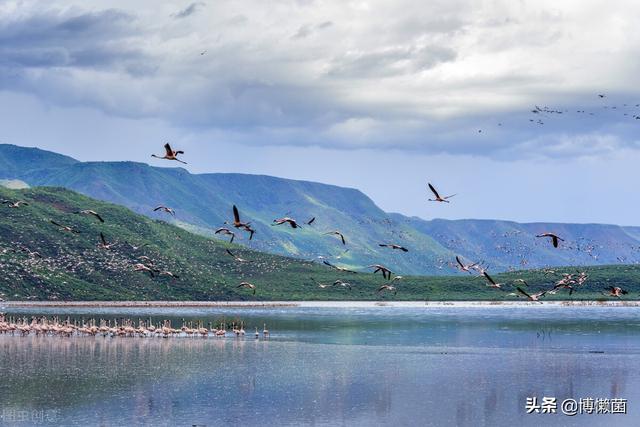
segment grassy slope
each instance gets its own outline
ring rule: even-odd
[[[384,259],[387,266],[409,274],[455,274],[455,270],[445,267],[456,253],[475,261],[483,260],[495,271],[505,271],[512,267],[531,268],[553,265],[603,265],[621,263],[633,264],[640,261],[640,228],[592,224],[520,224],[515,222],[491,220],[427,221],[384,212],[367,197],[357,190],[316,183],[255,175],[235,174],[191,174],[182,168],[152,167],[146,164],[129,162],[78,162],[67,157],[45,151],[0,144],[0,178],[19,178],[33,185],[63,186],[93,197],[126,206],[136,212],[158,219],[167,219],[164,215],[155,215],[151,209],[160,203],[175,207],[178,215],[176,224],[194,232],[210,236],[213,230],[231,217],[231,204],[239,205],[245,220],[251,220],[261,237],[250,242],[245,239],[237,239],[240,243],[257,250],[315,260],[319,256],[342,256],[335,262],[345,266],[366,265]],[[298,230],[270,226],[272,219],[287,214],[302,221],[317,216],[314,226]],[[534,238],[537,233],[554,230],[566,239],[560,249],[553,249],[546,240]],[[349,252],[345,254],[334,238],[321,233],[335,229],[341,230],[347,235]],[[398,242],[412,249],[406,255],[377,247],[379,242]],[[168,161],[152,160],[158,166],[172,166]]]
[[[24,199],[31,204],[14,210],[0,205],[0,291],[8,299],[111,300],[338,300],[344,299],[365,300],[387,299],[426,300],[505,299],[505,293],[484,287],[484,279],[476,277],[407,277],[399,284],[397,296],[388,295],[378,296],[375,291],[383,281],[381,277],[370,274],[348,274],[336,272],[319,264],[252,251],[190,233],[183,229],[136,214],[123,207],[91,199],[68,190],[56,188],[36,188],[17,190],[0,188],[0,199]],[[587,284],[573,299],[592,299],[602,297],[599,291],[609,284],[619,284],[634,292],[628,298],[635,298],[640,287],[640,268],[633,266],[605,266],[587,269],[591,277]],[[176,280],[165,277],[151,278],[142,273],[132,271],[132,266],[144,255],[154,259],[158,266],[178,274],[180,278]],[[517,277],[527,278],[533,290],[547,285],[551,280],[535,270],[495,276],[500,281],[510,281]],[[331,282],[337,279],[347,280],[354,285],[352,291],[337,288],[320,289],[308,279],[312,276],[323,282]],[[107,223],[101,224],[94,218],[74,213],[79,209],[97,209],[105,218]],[[83,232],[77,235],[66,233],[49,223],[50,219],[78,228]],[[259,286],[255,297],[248,291],[234,287],[242,280],[247,280]],[[115,248],[108,251],[97,247],[101,230],[110,242],[117,242]],[[251,263],[237,264],[225,252],[225,248],[230,248]],[[19,244],[40,253],[44,258],[33,257],[22,251],[13,252]],[[135,251],[125,241],[138,245],[149,243],[148,247]],[[567,297],[563,293],[553,298]]]

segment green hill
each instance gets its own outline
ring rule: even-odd
[[[16,208],[0,205],[0,292],[5,300],[257,300],[424,300],[515,299],[502,292],[487,288],[481,277],[406,277],[397,283],[398,294],[377,294],[377,289],[384,281],[379,275],[341,273],[320,264],[258,252],[197,235],[159,220],[153,220],[116,205],[95,200],[62,188],[36,188],[13,190],[0,187],[0,199],[25,200],[29,205]],[[634,292],[628,298],[636,297],[640,282],[640,268],[632,266],[589,267],[590,280],[572,299],[602,298],[600,291],[610,284],[620,285]],[[532,290],[549,286],[550,278],[538,270],[496,275],[497,280],[509,283],[516,278],[526,278]],[[164,275],[151,275],[133,270],[134,264],[151,260],[155,269],[170,271],[179,276],[176,280]],[[326,284],[341,279],[352,283],[352,290],[335,287],[321,290],[309,277]],[[84,209],[95,209],[106,221],[102,224],[94,217],[76,213]],[[236,287],[241,281],[248,281],[258,286],[255,296],[250,290]],[[107,250],[98,246],[100,231],[113,247]],[[238,263],[225,252],[228,248],[250,262]],[[75,233],[68,232],[52,224],[52,220],[81,232]],[[567,298],[565,292],[550,298]]]
[[[130,162],[79,162],[67,157],[41,150],[0,144],[0,179],[19,179],[33,186],[62,186],[94,198],[118,204],[151,218],[167,220],[190,231],[213,237],[212,231],[231,218],[231,205],[238,205],[244,220],[251,221],[258,233],[251,242],[241,233],[236,242],[255,250],[310,260],[329,259],[336,264],[352,267],[382,262],[401,274],[460,275],[451,265],[455,255],[460,255],[470,261],[482,261],[494,271],[564,265],[597,265],[632,264],[640,262],[640,228],[597,224],[520,223],[496,220],[424,220],[385,212],[359,190],[317,183],[257,175],[235,174],[192,174],[181,168],[152,167],[146,164]],[[288,215],[302,222],[316,216],[314,225],[293,230],[287,226],[271,226],[272,219]],[[553,231],[566,238],[559,249],[553,248],[546,239],[537,239],[535,235],[546,231]],[[160,203],[176,209],[176,219],[151,211]],[[408,254],[379,247],[382,242],[398,243],[409,248]],[[345,247],[334,237],[322,234],[332,230],[341,230],[348,241]],[[157,160],[158,165],[170,164]]]

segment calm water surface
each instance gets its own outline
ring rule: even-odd
[[[105,318],[173,319],[174,328],[181,326],[182,320],[227,321],[242,319],[249,334],[244,338],[137,338],[0,336],[0,422],[4,425],[95,425],[114,426],[137,425],[278,425],[351,426],[402,425],[521,426],[557,425],[566,426],[640,426],[640,309],[619,307],[537,307],[420,308],[329,308],[63,309],[6,309],[11,314],[29,316],[35,314]],[[525,403],[528,396],[565,398],[627,398],[627,414],[585,414],[572,417],[561,414],[525,414]],[[254,340],[252,331],[266,323],[272,338]]]

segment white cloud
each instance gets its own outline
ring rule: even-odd
[[[594,93],[606,92],[610,101],[620,103],[639,94],[636,83],[640,37],[634,29],[640,6],[637,2],[521,1],[498,0],[480,3],[469,0],[373,2],[258,1],[175,2],[107,0],[84,3],[62,0],[44,3],[31,0],[0,4],[0,88],[33,94],[54,105],[93,108],[117,117],[162,121],[189,134],[199,130],[245,144],[318,145],[351,149],[355,147],[394,148],[426,152],[470,153],[496,157],[561,156],[591,153],[636,146],[630,115],[603,113]],[[535,103],[568,109],[564,118],[545,118],[545,126],[530,126],[527,113]],[[580,119],[574,111],[586,108],[597,112],[588,122]]]

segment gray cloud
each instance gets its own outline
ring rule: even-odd
[[[179,19],[185,18],[190,16],[196,13],[201,8],[205,6],[205,3],[201,2],[195,2],[190,4],[185,8],[179,11],[172,15],[174,18]]]
[[[308,25],[308,24],[300,26],[296,32],[292,37],[292,39],[302,39],[307,37],[318,31],[331,27],[334,24],[330,21],[326,21],[319,24],[313,25]]]
[[[605,91],[617,100],[635,95],[636,58],[640,45],[634,38],[619,38],[617,33],[634,27],[630,18],[640,7],[632,2],[604,10],[593,5],[576,10],[572,5],[558,6],[550,0],[529,4],[498,0],[481,6],[467,0],[440,0],[422,4],[407,0],[395,2],[275,2],[269,5],[262,1],[193,3],[173,14],[179,7],[143,0],[138,3],[121,3],[123,10],[80,9],[70,0],[54,0],[47,8],[34,1],[26,0],[23,10],[0,9],[0,89],[29,93],[53,105],[91,108],[116,117],[158,120],[185,132],[201,132],[244,144],[319,146],[343,149],[390,148],[427,153],[462,153],[500,158],[557,157],[597,153],[620,148],[637,148],[634,135],[636,122],[619,114],[597,114],[588,121],[574,114],[545,119],[543,127],[529,123],[529,109],[536,104],[556,105],[571,110],[591,107],[593,92]],[[584,36],[583,28],[593,28],[594,35]],[[176,19],[197,14],[199,19]],[[617,25],[602,25],[614,19]]]
[[[127,46],[125,40],[136,33],[133,16],[116,9],[74,15],[55,11],[47,13],[43,13],[15,20],[0,21],[0,65],[19,72],[23,68],[78,67],[101,67],[143,61],[145,56],[140,50]]]

